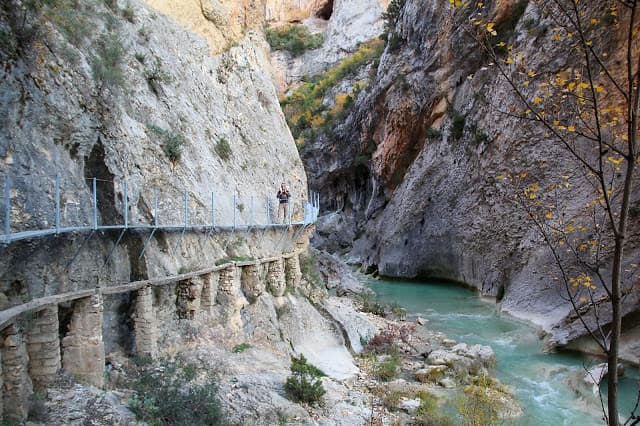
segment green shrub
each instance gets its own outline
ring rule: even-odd
[[[466,119],[465,116],[452,109],[450,111],[451,122],[450,131],[451,136],[455,141],[459,140],[462,136],[464,131]]]
[[[220,158],[224,161],[228,161],[231,157],[232,151],[231,147],[228,141],[224,137],[220,137],[216,143],[215,147],[215,151]]]
[[[499,407],[503,406],[502,397],[507,394],[503,386],[493,378],[486,376],[481,376],[473,379],[472,384],[465,387],[462,395],[457,402],[457,409],[463,419],[463,424],[467,425],[490,424],[495,424],[501,421],[501,415],[499,411]]]
[[[439,139],[441,136],[441,132],[437,129],[430,127],[425,133],[426,140],[427,139]]]
[[[135,12],[130,2],[128,0],[122,12],[122,15],[125,19],[131,23],[135,23]]]
[[[254,261],[255,259],[254,257],[244,256],[230,256],[217,260],[215,263],[216,266],[219,265],[232,262],[243,262]]]
[[[175,163],[179,161],[181,157],[181,152],[182,146],[186,141],[182,134],[171,132],[149,123],[146,128],[161,139],[163,152],[168,159],[173,163]]]
[[[291,401],[314,404],[320,401],[326,392],[319,377],[324,376],[324,373],[316,367],[308,363],[305,357],[301,353],[300,358],[292,357],[292,362],[291,369],[292,375],[287,378],[284,387],[286,395]]]
[[[297,359],[294,355],[291,358],[291,371],[294,373],[305,374],[317,378],[321,377],[325,377],[326,375],[323,371],[311,364],[308,364],[306,359],[302,353]]]
[[[252,347],[251,345],[245,342],[244,343],[236,345],[232,348],[232,352],[235,353],[240,353]]]
[[[92,67],[94,78],[106,85],[115,85],[120,86],[124,84],[124,76],[121,67],[125,53],[120,37],[116,34],[112,34],[104,35],[99,38],[97,49],[97,56],[93,58]]]
[[[140,64],[144,65],[146,61],[146,55],[143,53],[136,53],[135,52],[134,57]]]
[[[172,76],[167,72],[163,69],[162,64],[160,58],[156,56],[154,62],[151,66],[145,67],[144,74],[145,78],[155,94],[159,94],[159,83],[170,83],[172,80]],[[144,61],[140,62],[143,63]]]
[[[441,414],[440,415],[437,398],[426,391],[423,390],[418,392],[417,396],[421,402],[415,414],[415,424],[419,426],[454,426],[455,424],[454,420]]]
[[[391,0],[386,11],[382,15],[384,22],[384,28],[382,37],[386,39],[387,35],[393,31],[398,18],[403,6],[404,6],[406,0]]]
[[[396,352],[386,356],[380,361],[376,365],[374,369],[375,375],[382,380],[387,381],[394,380],[392,379],[396,378],[399,372],[400,362],[401,361],[399,356]]]
[[[173,163],[179,162],[181,155],[181,148],[185,141],[184,137],[180,134],[171,134],[167,136],[167,137],[163,146],[163,151],[166,157]]]
[[[92,23],[92,19],[95,14],[95,11],[92,2],[80,2],[76,0],[60,0],[56,2],[43,2],[41,7],[44,19],[48,20],[61,31],[67,41],[77,47],[81,47],[88,41],[90,41],[94,33],[94,26]]]
[[[399,304],[395,302],[390,305],[391,314],[392,313],[397,319],[401,320],[405,320],[407,312],[405,308],[404,308]]]
[[[320,47],[323,42],[323,38],[322,34],[311,34],[305,25],[285,25],[275,28],[267,29],[266,34],[267,41],[273,50],[283,50],[291,52],[294,56],[298,56],[306,51]]]
[[[135,394],[129,401],[129,406],[139,419],[153,425],[222,425],[226,424],[223,412],[217,397],[217,386],[213,378],[207,376],[201,384],[192,382],[197,372],[193,366],[183,366],[173,362],[166,361],[157,366],[150,366],[137,375],[132,385]]]
[[[361,304],[361,312],[371,313],[380,316],[384,316],[386,311],[385,305],[375,300],[375,294],[371,292],[363,292],[358,294],[358,298]]]

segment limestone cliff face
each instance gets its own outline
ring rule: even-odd
[[[356,50],[360,44],[377,37],[382,33],[383,27],[382,13],[387,9],[388,0],[331,0],[318,3],[309,3],[310,11],[308,16],[305,12],[302,23],[309,28],[311,32],[324,34],[323,45],[319,48],[305,53],[297,58],[288,53],[280,51],[272,54],[271,59],[276,85],[280,93],[285,93],[291,85],[295,85],[304,77],[314,76],[337,64],[341,60]],[[285,22],[298,22],[301,20],[290,18]],[[278,22],[271,22],[271,25],[278,25]],[[269,2],[266,9],[269,10]]]
[[[257,217],[264,221],[266,203],[274,203],[277,186],[285,179],[298,201],[306,197],[306,176],[279,105],[268,71],[268,48],[261,33],[253,32],[250,24],[227,23],[247,32],[227,51],[211,56],[214,40],[189,33],[192,9],[176,15],[180,24],[136,1],[109,8],[101,1],[89,1],[81,8],[74,8],[71,2],[62,2],[56,10],[43,5],[33,9],[16,0],[6,3],[0,13],[2,34],[0,82],[0,174],[12,176],[12,232],[54,226],[54,177],[60,175],[62,226],[82,225],[92,222],[91,177],[97,177],[99,224],[123,224],[124,181],[128,190],[129,223],[153,223],[154,187],[159,193],[160,223],[181,223],[183,196],[187,192],[190,223],[210,224],[211,193],[216,194],[215,213],[217,224],[232,223],[234,193],[239,203],[237,223],[249,223],[253,199]],[[12,302],[113,282],[121,282],[189,270],[228,255],[266,255],[290,247],[292,241],[271,235],[229,235],[211,239],[198,234],[156,233],[142,257],[142,249],[148,236],[128,232],[114,249],[117,234],[106,233],[83,241],[84,236],[52,238],[17,243],[4,249],[0,263],[1,289]],[[200,20],[212,33],[237,34]],[[179,159],[166,151],[177,140]]]
[[[177,2],[169,0],[143,0],[152,8],[170,17],[187,28],[192,32],[206,38],[212,53],[217,54],[240,42],[249,30],[261,30],[264,22],[264,1],[246,0],[240,1],[232,0],[220,1],[190,0]]]
[[[564,151],[548,140],[540,129],[499,113],[497,107],[514,104],[514,94],[482,55],[475,42],[461,30],[446,1],[432,0],[407,0],[398,18],[393,37],[382,56],[374,82],[357,100],[353,113],[335,129],[336,139],[316,141],[305,147],[305,158],[322,158],[329,168],[316,161],[310,169],[312,186],[323,190],[324,209],[329,211],[319,229],[317,244],[336,250],[344,249],[349,238],[355,239],[350,255],[352,261],[388,276],[445,278],[471,284],[487,295],[500,296],[504,310],[534,321],[549,330],[568,313],[569,309],[544,266],[554,264],[540,237],[528,224],[523,210],[512,203],[497,177],[506,171],[525,170],[539,177],[541,186],[553,183],[559,172],[565,173],[574,167]],[[514,19],[513,39],[517,38],[532,70],[544,66],[555,47],[550,33],[530,29],[533,21],[540,28],[552,26],[531,1],[521,15]],[[486,2],[491,11],[491,20],[499,25],[513,15],[514,1]],[[627,259],[637,259],[640,255],[637,220],[632,226]],[[579,187],[570,195],[573,206],[586,205],[588,189]],[[553,55],[557,68],[570,66],[567,56]],[[557,342],[566,342],[568,336],[558,327],[553,330]],[[456,115],[463,128],[458,136],[451,130]],[[625,307],[625,314],[638,308],[634,302]],[[640,194],[634,194],[633,202],[637,205]]]

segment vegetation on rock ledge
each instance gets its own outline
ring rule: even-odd
[[[282,50],[290,52],[296,57],[308,50],[319,48],[323,42],[323,38],[322,34],[311,34],[305,25],[285,25],[275,28],[266,29],[266,38],[272,50]]]

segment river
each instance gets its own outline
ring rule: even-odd
[[[386,303],[398,303],[406,309],[409,318],[419,316],[428,320],[427,326],[436,331],[440,331],[459,342],[488,345],[493,348],[497,359],[495,374],[504,383],[515,389],[524,414],[516,424],[525,426],[572,425],[602,425],[600,404],[586,388],[583,396],[579,396],[567,383],[583,374],[584,367],[599,362],[577,354],[568,353],[546,354],[542,352],[542,343],[538,336],[538,330],[531,325],[500,314],[493,303],[484,301],[474,292],[465,288],[449,284],[426,283],[380,280],[369,280],[368,285],[376,293],[379,300]],[[627,414],[631,411],[640,381],[640,371],[627,368],[619,389],[621,412]]]

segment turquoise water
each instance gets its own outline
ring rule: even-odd
[[[377,294],[380,300],[387,303],[398,303],[406,308],[409,316],[419,316],[429,320],[428,327],[435,331],[441,331],[454,340],[471,344],[491,345],[497,357],[496,376],[504,383],[517,390],[517,396],[524,412],[517,424],[526,426],[571,425],[602,425],[599,401],[586,388],[583,395],[578,395],[566,382],[583,375],[583,366],[601,362],[592,360],[577,354],[544,354],[537,330],[530,325],[499,314],[494,304],[482,301],[476,293],[464,288],[447,284],[433,284],[397,281],[371,280],[368,284]],[[622,379],[619,394],[621,411],[627,413],[631,411],[640,381],[640,372],[627,368],[626,377]]]

